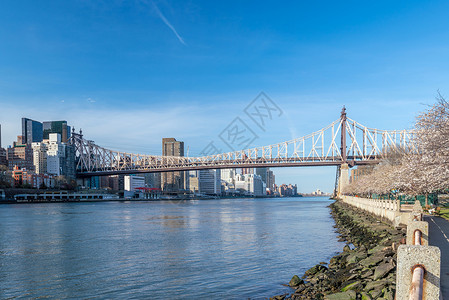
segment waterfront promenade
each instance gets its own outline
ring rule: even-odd
[[[379,218],[383,218],[387,219],[396,226],[400,225],[400,224],[409,226],[411,225],[410,221],[417,216],[422,215],[422,210],[417,209],[414,207],[412,212],[410,206],[410,210],[398,205],[399,202],[395,200],[380,200],[360,198],[358,197],[343,196],[342,200],[354,207],[356,207],[377,216]],[[429,236],[429,246],[437,246],[441,252],[440,289],[441,300],[449,296],[449,221],[439,217],[429,215],[425,215],[424,220],[429,227],[428,238]],[[416,202],[415,206],[421,207]],[[397,276],[404,276],[404,272],[403,274]],[[406,245],[410,245],[408,241]],[[404,295],[402,290],[401,295]]]
[[[429,223],[429,241],[430,245],[439,247],[441,251],[441,289],[444,299],[449,299],[449,221],[439,217],[427,216],[423,219]]]

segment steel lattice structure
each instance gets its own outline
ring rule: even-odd
[[[320,130],[306,136],[272,145],[225,153],[199,157],[187,157],[165,156],[134,154],[106,149],[97,145],[93,141],[84,139],[82,134],[72,133],[70,143],[74,146],[76,158],[76,169],[78,177],[87,177],[99,175],[104,175],[194,170],[207,169],[276,167],[311,166],[336,166],[346,163],[353,165],[360,165],[377,163],[388,154],[390,149],[405,151],[417,151],[416,147],[413,142],[413,131],[409,130],[392,131],[369,128],[347,117],[344,107],[340,118]]]

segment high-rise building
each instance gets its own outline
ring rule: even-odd
[[[67,121],[44,121],[43,124],[43,139],[49,139],[49,135],[52,133],[56,133],[60,134],[61,138],[61,142],[66,143],[68,143],[67,142],[71,135],[70,128],[71,127],[67,125]]]
[[[23,136],[17,136],[17,142],[13,142],[13,146],[8,148],[6,154],[7,155],[8,167],[11,172],[14,168],[16,166],[21,169],[25,169],[29,171],[34,171],[33,156],[33,151],[30,144],[25,144]]]
[[[175,171],[177,172],[165,172],[161,174],[161,190],[166,191],[176,192],[182,190],[186,188],[185,183],[185,172]],[[184,142],[178,141],[174,138],[162,138],[162,156],[184,156]]]
[[[228,182],[226,183],[234,184],[236,173],[236,169],[222,169],[221,172],[221,180]]]
[[[161,182],[161,174],[159,173],[146,173],[146,174],[141,175],[145,177],[145,183],[147,187],[152,188],[159,188],[160,190]]]
[[[297,196],[297,185],[295,184],[296,185],[288,184],[290,185],[282,184],[278,187],[278,192],[281,197]]]
[[[254,174],[254,168],[242,168],[241,170],[241,174],[243,175],[250,174]]]
[[[76,174],[75,157],[75,149],[73,145],[67,144],[65,146],[65,176],[69,177],[74,179],[76,177],[75,172]]]
[[[43,124],[40,122],[26,118],[22,118],[22,143],[25,144],[31,144],[34,142],[41,142],[43,139]]]
[[[124,189],[124,179],[125,175],[122,174],[120,175],[101,176],[100,179],[100,188],[106,189],[110,189],[114,191],[123,191]]]
[[[0,125],[0,165],[5,165],[6,167],[7,163],[6,154],[6,149],[2,148],[1,135],[1,123]]]
[[[193,175],[189,175],[189,190],[193,193],[198,193],[199,191],[199,179],[198,177]]]
[[[65,168],[65,144],[61,144],[61,138],[60,134],[54,133],[49,135],[49,140],[47,154],[47,172],[54,175],[59,176],[64,174]]]
[[[60,134],[56,133],[49,134],[49,139],[46,139],[39,143],[32,143],[33,157],[33,162],[34,168],[37,174],[51,174],[57,176],[62,175],[71,178],[75,178],[75,155],[73,146],[65,143],[62,143]]]
[[[47,172],[47,152],[48,148],[46,143],[32,143],[33,155],[33,162],[35,169],[35,173],[38,174],[46,174]]]
[[[117,191],[119,190],[118,181],[118,175],[111,175],[109,176],[101,176],[100,179],[100,188],[104,189],[108,189],[112,190]]]
[[[275,176],[272,170],[269,170],[267,171],[266,188],[270,190],[270,192],[274,192],[275,190]]]
[[[6,149],[0,147],[0,165],[4,165],[7,166],[7,158]]]
[[[210,169],[208,170],[201,170],[197,173],[199,173],[198,179],[199,185],[199,189],[200,193],[207,194],[212,194],[217,195],[221,194],[221,185],[220,170],[214,169]]]
[[[222,191],[226,194],[231,194],[235,193],[235,187],[236,169],[221,169],[220,172]]]
[[[199,180],[198,176],[199,176],[198,172],[199,172],[198,170],[194,170],[192,171],[188,171],[185,173],[186,177],[189,177],[188,184],[186,187],[190,192],[194,193],[198,193],[199,191]]]
[[[255,170],[255,174],[260,176],[262,180],[266,185],[267,182],[267,173],[269,169],[267,168],[256,168]]]
[[[125,175],[124,178],[124,190],[133,192],[138,191],[138,188],[142,188],[145,187],[145,178],[144,176],[134,175]]]
[[[87,181],[87,186],[91,189],[100,189],[100,176],[91,176]]]
[[[251,174],[246,174],[242,175],[238,174],[236,175],[235,184],[235,188],[236,190],[245,191],[247,195],[256,196],[261,196],[266,195],[266,191],[264,189],[264,185],[260,176],[259,175]]]

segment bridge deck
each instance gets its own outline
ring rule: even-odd
[[[159,168],[143,169],[135,169],[113,170],[105,170],[89,172],[77,172],[77,177],[81,178],[85,177],[114,175],[127,174],[152,173],[180,171],[188,171],[210,169],[222,169],[245,168],[257,168],[272,167],[276,168],[285,167],[300,167],[323,166],[338,166],[343,163],[340,161],[309,161],[303,162],[285,162],[259,163],[217,164],[193,166],[165,167],[158,169]],[[348,161],[348,164],[352,166],[357,165],[361,165],[376,164],[380,161],[374,158],[373,160],[359,161]]]

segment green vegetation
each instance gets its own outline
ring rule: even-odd
[[[445,218],[445,219],[449,220],[449,206],[446,205],[445,207],[441,207],[440,212],[439,212],[441,217]]]

